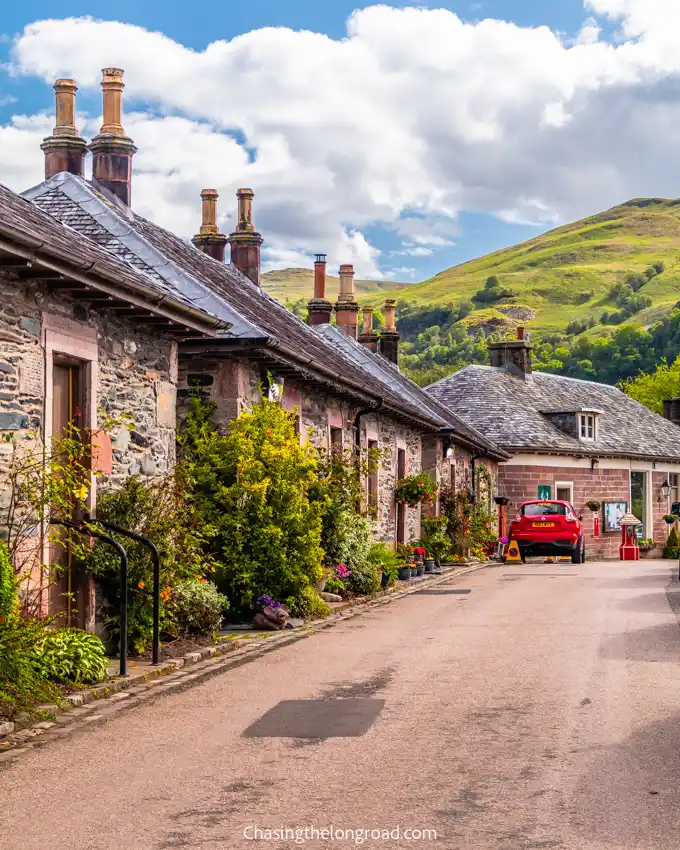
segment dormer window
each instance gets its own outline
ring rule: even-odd
[[[579,429],[580,439],[583,441],[592,441],[596,440],[596,416],[592,413],[579,413]]]

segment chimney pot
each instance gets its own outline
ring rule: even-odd
[[[359,306],[355,299],[354,276],[354,268],[352,264],[342,264],[339,270],[340,285],[338,298],[335,306],[337,327],[353,339],[357,340]]]
[[[313,297],[308,303],[308,324],[312,326],[330,323],[333,306],[326,298],[326,254],[314,254],[314,284]]]
[[[525,339],[525,331],[524,327],[518,327],[517,330],[517,341],[521,341]]]
[[[384,326],[379,339],[379,350],[381,355],[392,362],[397,366],[399,365],[399,347],[400,335],[396,328],[395,319],[396,301],[389,299],[385,301],[383,310],[384,320]]]
[[[82,177],[84,173],[84,161],[87,150],[86,142],[79,137],[75,123],[75,100],[77,87],[73,79],[60,78],[56,80],[53,87],[55,92],[56,110],[55,124],[52,135],[43,140],[41,147],[45,155],[45,178],[48,179],[58,173],[67,172]]]
[[[122,123],[122,109],[123,71],[116,68],[106,68],[102,70],[103,114],[103,121],[99,134],[92,139],[89,148],[93,157],[93,179],[114,194],[129,207],[131,202],[132,159],[137,150],[132,140],[125,133]]]
[[[259,287],[260,281],[260,249],[264,239],[254,228],[252,208],[254,193],[251,188],[241,188],[236,193],[238,201],[238,219],[235,231],[231,233],[228,239],[231,246],[231,263]]]
[[[201,191],[202,207],[202,221],[199,233],[192,240],[193,244],[200,250],[219,262],[224,263],[227,237],[219,231],[217,223],[217,206],[218,192],[214,189],[205,189]]]
[[[363,323],[362,332],[358,339],[360,343],[375,353],[378,349],[378,335],[374,332],[373,325],[373,308],[369,305],[363,306]]]

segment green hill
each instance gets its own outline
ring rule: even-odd
[[[281,302],[293,302],[301,300],[307,301],[312,297],[314,274],[313,270],[302,268],[292,268],[263,273],[261,277],[262,286],[271,295]],[[410,284],[391,281],[381,281],[355,280],[355,286],[358,296],[374,294],[387,290],[399,292]],[[327,280],[327,294],[330,300],[334,301],[339,291],[339,278],[328,275]]]
[[[602,213],[553,230],[531,240],[446,270],[428,280],[401,290],[386,291],[360,299],[378,306],[386,296],[398,300],[397,321],[403,340],[403,367],[420,384],[428,384],[467,364],[486,361],[486,340],[509,335],[518,325],[525,325],[532,334],[537,367],[572,376],[616,383],[636,375],[640,370],[652,371],[660,358],[674,359],[680,352],[680,317],[671,312],[680,300],[680,200],[651,198],[634,200]]]
[[[496,276],[507,295],[493,303],[475,303],[476,310],[463,321],[469,324],[511,325],[525,324],[533,330],[555,331],[566,328],[571,321],[599,320],[604,310],[616,312],[618,306],[610,295],[613,286],[635,273],[643,274],[652,263],[663,262],[664,271],[645,284],[639,291],[652,301],[635,316],[636,321],[646,325],[665,315],[680,297],[680,200],[654,199],[636,199],[602,213],[556,229],[516,246],[498,251],[444,271],[424,282],[410,286],[407,291],[381,292],[381,298],[391,297],[408,304],[426,307],[472,300],[490,276]]]

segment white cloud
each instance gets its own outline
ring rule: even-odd
[[[307,262],[314,251],[328,252],[330,264],[353,261],[360,276],[380,276],[381,254],[365,235],[377,224],[394,230],[405,251],[449,247],[457,236],[457,216],[460,210],[490,212],[512,222],[552,222],[579,216],[639,195],[680,195],[677,151],[680,146],[680,0],[586,0],[583,27],[570,41],[544,27],[527,28],[490,18],[469,24],[445,9],[370,7],[351,14],[342,41],[314,32],[265,27],[194,52],[164,35],[130,25],[87,18],[39,21],[27,27],[13,45],[13,74],[38,76],[50,84],[56,76],[73,75],[82,89],[97,88],[102,66],[114,65],[126,68],[126,127],[138,145],[133,190],[135,208],[190,237],[198,226],[200,188],[212,185],[220,191],[224,227],[228,229],[237,186],[250,184],[256,192],[255,220],[268,241],[267,267]],[[42,167],[38,145],[49,124],[43,116],[17,117],[0,131],[0,179],[18,190],[39,179]],[[616,44],[603,41],[598,20],[615,20],[621,31]],[[87,116],[84,125],[91,134],[96,116]]]

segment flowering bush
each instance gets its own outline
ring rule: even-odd
[[[420,473],[403,478],[398,481],[395,491],[395,497],[398,502],[406,503],[412,508],[423,502],[432,503],[437,493],[437,484],[428,472],[420,472]]]
[[[346,564],[336,565],[335,569],[336,575],[338,579],[343,580],[348,578],[351,576],[352,572]]]
[[[200,634],[207,635],[211,634],[219,629],[222,619],[229,607],[229,603],[227,597],[220,593],[214,583],[195,579],[182,582],[172,590],[171,600],[172,612],[180,634]]]

